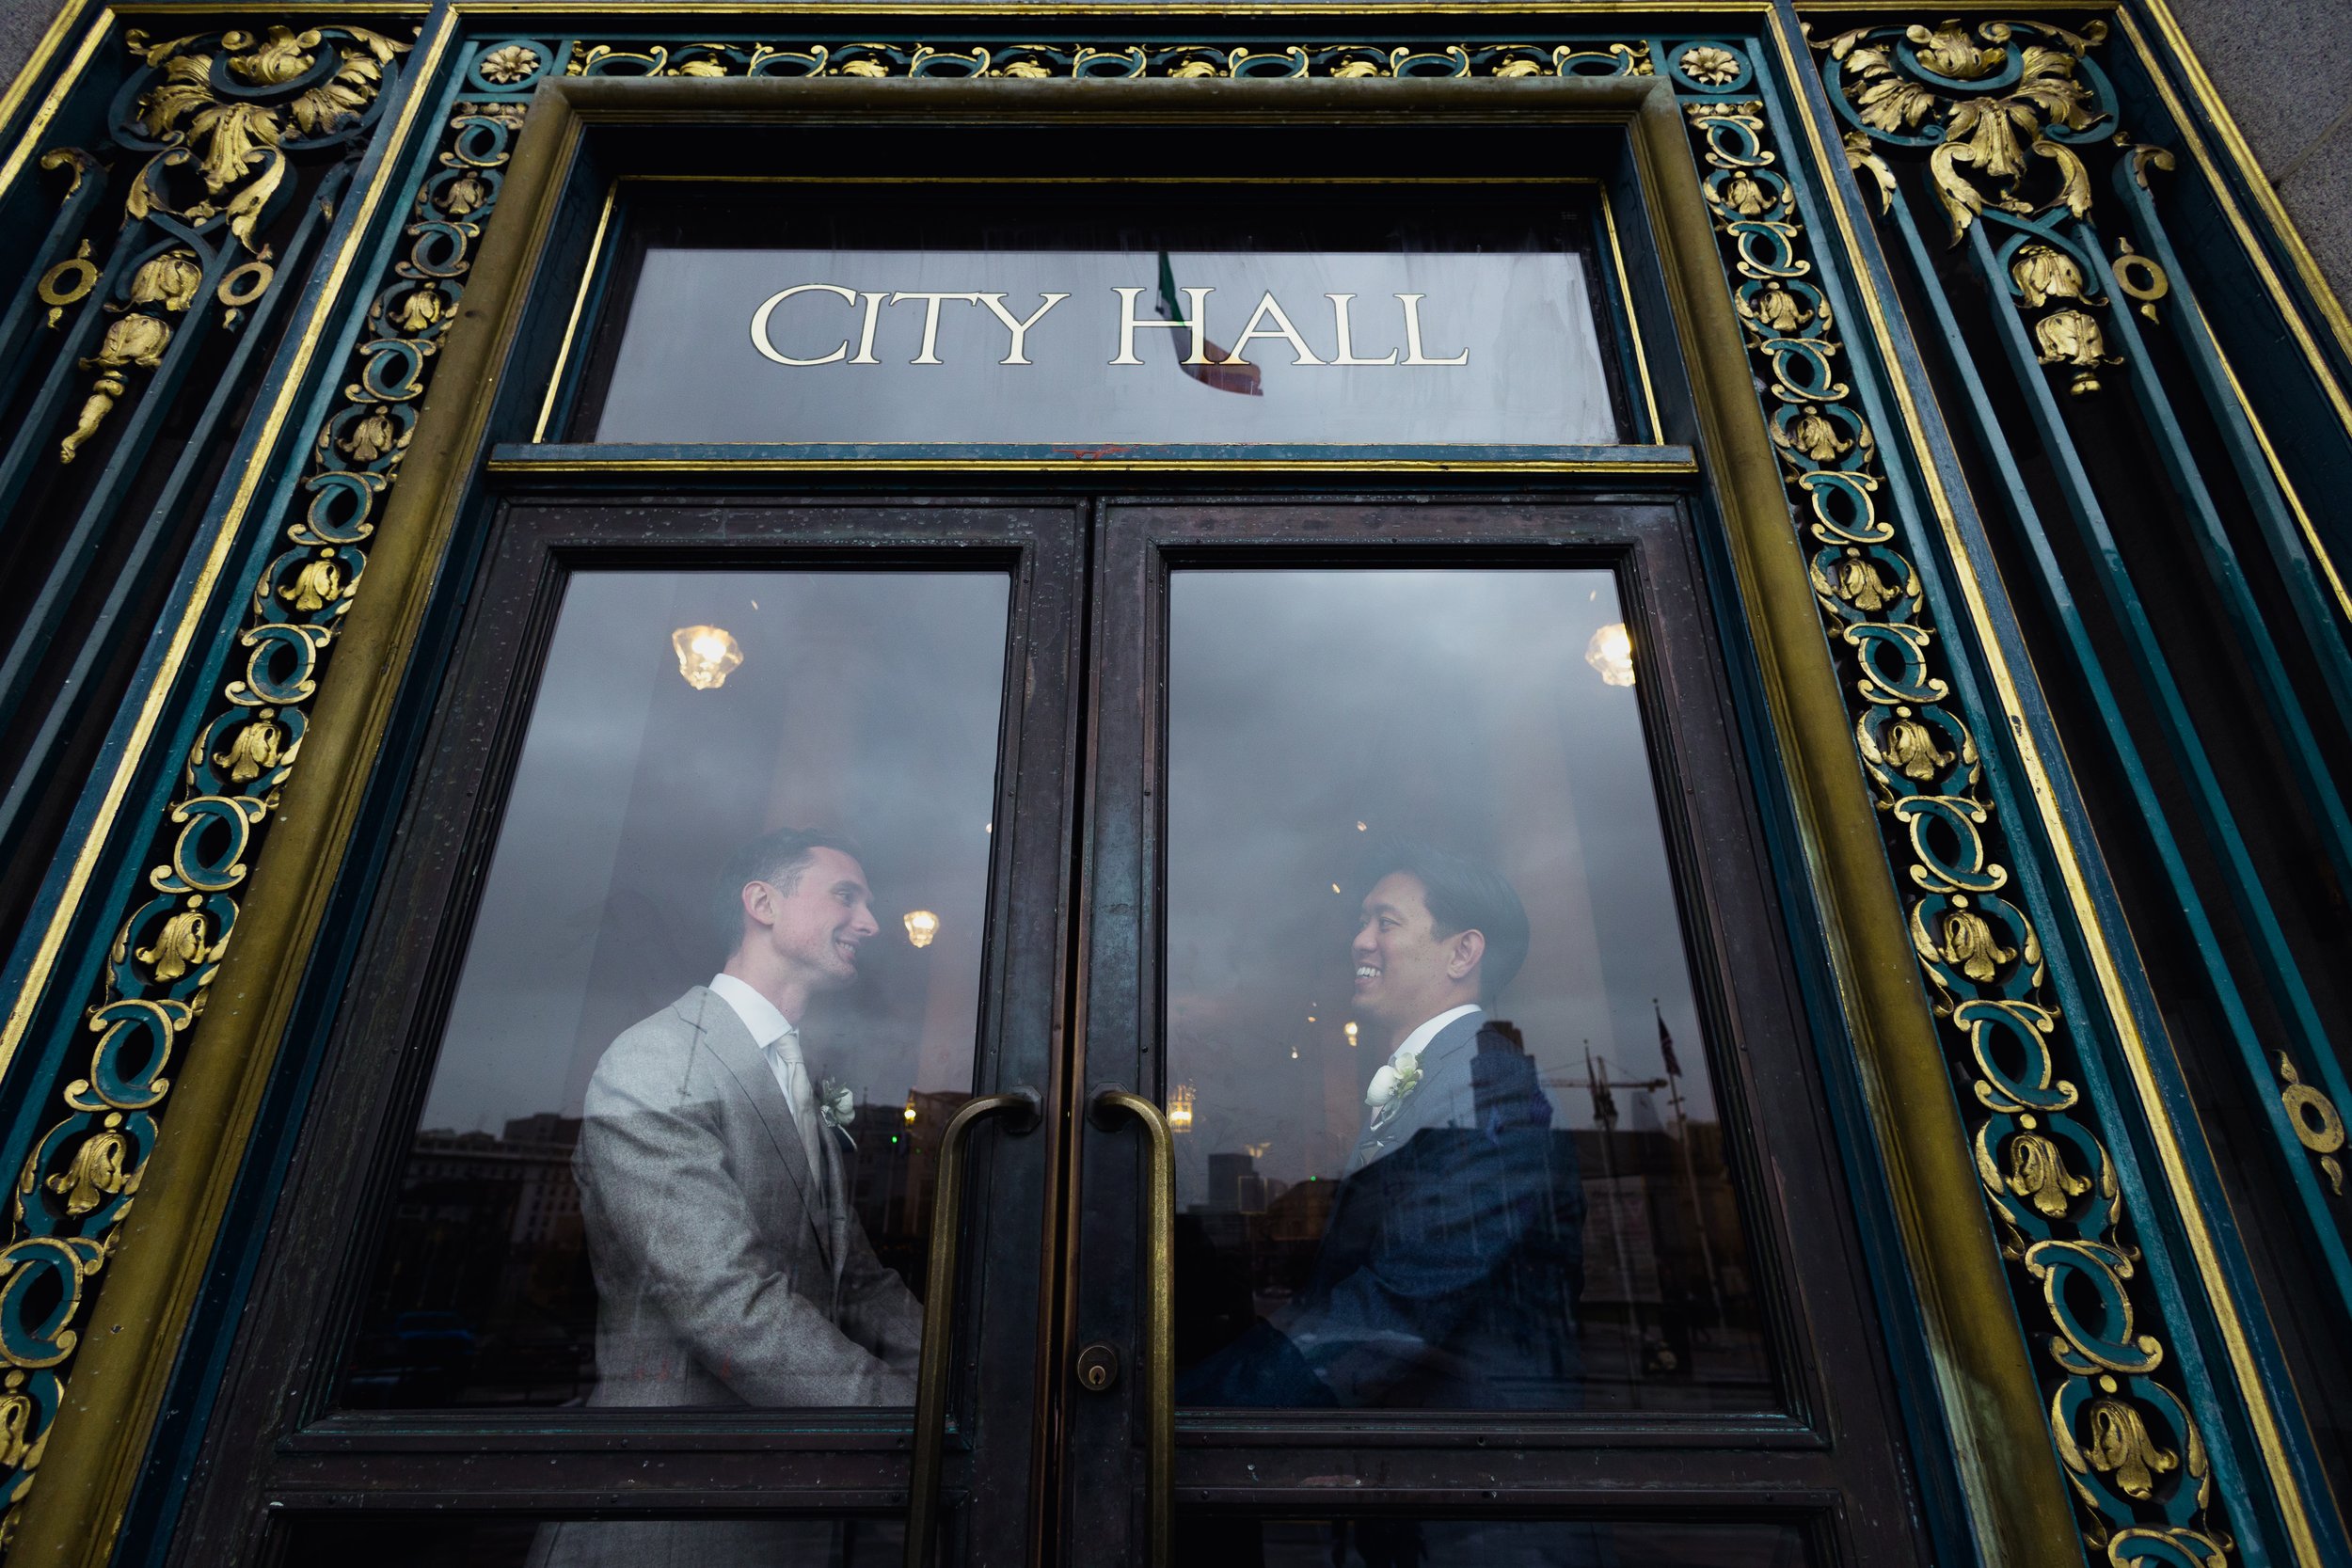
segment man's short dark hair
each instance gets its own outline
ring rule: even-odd
[[[799,879],[818,848],[832,848],[856,859],[860,851],[847,836],[822,830],[786,828],[773,831],[739,847],[724,863],[714,890],[714,912],[721,942],[730,954],[741,940],[743,915],[740,890],[751,881],[766,882],[787,895],[796,890]]]
[[[1471,928],[1480,931],[1486,940],[1480,974],[1482,1001],[1494,1002],[1517,975],[1530,949],[1530,927],[1522,903],[1509,882],[1492,867],[1422,841],[1395,840],[1379,847],[1366,863],[1366,888],[1391,874],[1405,873],[1420,881],[1438,935],[1445,938]]]

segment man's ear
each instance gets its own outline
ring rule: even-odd
[[[775,904],[776,895],[774,889],[763,881],[754,880],[746,883],[740,891],[739,897],[744,913],[754,922],[763,927],[774,926],[777,918]]]
[[[1468,928],[1450,939],[1450,952],[1446,970],[1450,978],[1457,981],[1468,977],[1482,962],[1486,941],[1483,932],[1475,928]]]

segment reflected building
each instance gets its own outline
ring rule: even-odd
[[[0,1558],[135,1568],[873,1568],[878,1561],[1268,1568],[1827,1568],[1959,1562],[2352,1564],[2352,225],[2325,205],[2352,84],[2321,8],[2074,0],[2063,6],[1384,6],[824,8],[47,1],[56,22],[0,104],[0,1159],[15,1185],[0,1261]],[[856,864],[857,899],[799,861],[730,859],[787,828]],[[961,1247],[955,1299],[916,1300],[943,1243]]]
[[[854,1147],[845,1163],[850,1172],[851,1204],[880,1259],[899,1274],[918,1295],[924,1291],[931,1206],[940,1144],[948,1121],[971,1097],[967,1092],[912,1092],[904,1105],[862,1104],[849,1125]]]
[[[346,1397],[356,1405],[403,1408],[434,1405],[560,1405],[579,1402],[595,1385],[594,1342],[596,1299],[588,1261],[573,1162],[582,1118],[542,1112],[507,1121],[499,1133],[429,1129],[415,1134],[394,1202],[380,1267],[346,1379]],[[937,1157],[944,1129],[970,1094],[915,1092],[904,1105],[863,1104],[848,1125],[854,1145],[844,1164],[850,1202],[881,1259],[919,1293],[924,1287]]]
[[[353,1403],[406,1405],[423,1402],[560,1404],[573,1402],[593,1380],[594,1285],[589,1274],[572,1160],[581,1120],[545,1112],[507,1121],[500,1134],[431,1129],[416,1133],[392,1209],[382,1262],[346,1383]]]

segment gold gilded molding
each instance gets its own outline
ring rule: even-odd
[[[168,861],[150,873],[151,896],[121,928],[87,1025],[97,1037],[88,1074],[62,1089],[62,1115],[38,1142],[20,1179],[0,1274],[0,1358],[14,1369],[23,1433],[0,1500],[11,1506],[26,1495],[61,1388],[59,1369],[79,1342],[78,1313],[107,1257],[156,1132],[151,1113],[167,1089],[172,1037],[201,1013],[203,991],[235,913],[225,892],[243,877],[243,834],[269,809],[268,784],[234,795],[201,786],[192,761]],[[259,34],[234,30],[151,44],[135,29],[123,40],[148,70],[141,89],[113,132],[131,150],[148,152],[123,199],[124,245],[142,245],[94,353],[78,363],[97,372],[57,455],[70,464],[128,389],[127,372],[158,367],[188,311],[226,262],[199,257],[225,233],[262,283],[234,296],[248,305],[267,284],[269,249],[258,232],[291,174],[286,141],[334,147],[358,135],[384,83],[383,66],[411,47],[360,28],[294,31],[279,24]],[[84,254],[50,272],[40,284],[43,299],[65,304],[87,293],[98,273]],[[120,1181],[95,1190],[85,1177],[42,1177],[55,1166],[87,1173],[95,1148],[134,1162]],[[36,1317],[23,1307],[54,1279],[65,1294],[63,1308]]]
[[[2150,1040],[2142,1035],[2121,966],[2137,959],[2128,930],[2109,931],[2100,913],[2054,775],[2065,761],[2045,756],[2027,715],[2024,693],[2035,682],[2030,668],[2013,665],[1992,613],[1986,583],[1993,571],[1973,555],[1944,478],[1932,458],[1924,458],[1916,469],[1937,524],[1953,574],[2043,832],[2050,846],[2110,1022],[2117,1032],[2133,1088],[2149,1119],[2156,1156],[2196,1265],[2198,1280],[2217,1321],[2230,1368],[2251,1420],[2266,1480],[2280,1507],[2298,1568],[2322,1568],[2323,1561],[2297,1475],[2245,1324],[2245,1312],[2219,1258],[2217,1242],[2187,1164],[2188,1148],[2202,1142],[2199,1126],[2175,1124],[2154,1075]],[[1868,220],[1833,185],[1829,199],[1847,264],[1857,278],[1870,276],[1861,235]],[[1914,451],[1926,455],[1935,450],[1909,380],[1898,375],[1888,385]],[[1897,329],[1877,289],[1858,290],[1879,353],[1890,363],[1899,360]],[[1833,134],[1808,96],[1799,94],[1799,116],[1816,157],[1827,167]],[[1777,23],[1772,33],[1783,67],[1794,80],[1804,57],[1805,43]],[[2115,14],[2145,60],[2147,52],[2127,12]],[[2177,118],[2180,103],[2167,93],[2166,102]],[[2271,453],[2272,467],[2284,483],[2284,473]]]
[[[2053,26],[2030,29],[2050,41],[2019,43],[2013,79],[2010,74],[2014,24],[1992,20],[1971,27],[1955,19],[1931,26],[1915,23],[1901,30],[1913,68],[1901,69],[1897,41],[1884,36],[1890,29],[1854,29],[1830,41],[1830,58],[1844,62],[1852,85],[1849,94],[1864,122],[1881,133],[1931,145],[1928,165],[1956,241],[1989,202],[2005,211],[2026,213],[2061,205],[2078,217],[2088,214],[2091,200],[2089,174],[2079,155],[2047,131],[2087,131],[2099,118],[2092,92],[2074,73],[2082,55],[2107,34],[2104,22],[2089,21],[2079,33]],[[2037,160],[2047,160],[2058,182],[2054,191],[2031,192]],[[1939,91],[1982,85],[1982,93]],[[1931,122],[1938,134],[1921,135]]]
[[[2272,262],[2262,241],[2247,220],[2168,75],[2128,10],[2119,10],[2116,17],[2192,156],[2206,172],[2209,188],[2339,421],[2352,435],[2352,401]],[[2219,129],[2226,147],[2269,226],[2288,251],[2298,275],[2330,329],[2341,351],[2352,356],[2352,318],[2326,281],[2294,221],[2284,209],[2163,0],[2147,0],[2169,47],[2186,71],[2200,103]],[[2352,618],[2352,593],[2304,508],[2283,462],[2263,429],[2260,417],[2224,357],[2224,370],[2279,484],[2289,499],[2306,545],[2319,562],[2346,618]]]
[[[229,700],[199,767],[250,787],[282,771],[269,842],[244,893],[233,948],[215,921],[171,923],[185,906],[141,931],[133,961],[157,968],[178,955],[182,979],[215,966],[196,1074],[179,1069],[174,1131],[147,1164],[108,1144],[45,1175],[42,1190],[68,1206],[135,1173],[144,1195],[111,1261],[110,1317],[130,1329],[82,1351],[110,1374],[80,1386],[50,1477],[72,1471],[78,1486],[36,1491],[24,1528],[48,1556],[102,1561],[233,1178],[233,1151],[247,1134],[393,699],[393,680],[316,682],[324,655],[374,670],[403,668],[456,516],[457,497],[485,455],[486,399],[512,349],[524,286],[547,244],[560,177],[580,147],[583,114],[772,112],[811,89],[777,82],[580,82],[548,88],[533,131],[495,182],[458,166],[437,170],[416,198],[421,222],[482,226],[493,198],[520,210],[486,236],[460,328],[442,334],[435,358],[452,381],[421,420],[373,388],[335,411],[312,443],[317,473],[373,474],[358,562],[291,550],[254,586],[255,617],[293,615],[325,632],[300,659],[306,689],[292,703]],[[1967,1137],[1957,1119],[1881,843],[1852,763],[1855,742],[1821,636],[1817,585],[1791,546],[1779,451],[1814,464],[1870,453],[1869,430],[1840,412],[1845,388],[1802,327],[1804,264],[1769,271],[1770,235],[1802,237],[1778,174],[1696,182],[1683,120],[1662,87],[1636,81],[1413,82],[1332,70],[1332,78],[1282,87],[1286,103],[1357,104],[1366,89],[1427,106],[1463,100],[1540,118],[1633,118],[1635,155],[1668,254],[1669,302],[1682,329],[1715,476],[1765,656],[1768,686],[1833,925],[1838,984],[1867,1058],[1910,1258],[1922,1281],[1947,1418],[1973,1459],[1969,1481],[1985,1540],[2005,1563],[2075,1561],[2057,1465],[2010,1464],[2022,1434],[2041,1452],[2044,1418],[2014,1329]],[[1732,298],[1715,291],[1717,232],[1787,297],[1741,301],[1785,342],[1777,386],[1804,394],[1772,423],[1756,421]],[[2179,1452],[2139,1402],[2124,1403],[2137,1428],[2105,1407],[2087,1415],[2079,1449],[2093,1475],[2174,1480],[2156,1454]],[[993,89],[934,82],[914,101],[906,85],[843,71],[823,87],[828,107],[902,113]],[[1962,919],[1931,929],[1950,963],[2011,966],[2020,949]],[[430,309],[380,294],[375,307],[388,341],[461,318],[446,283]],[[1854,609],[1905,586],[1897,574],[1834,563],[1821,574],[1831,599]],[[1245,80],[1200,83],[1182,100],[1137,82],[1166,110],[1218,116],[1264,87]],[[1901,777],[1948,752],[1942,742],[1888,728],[1880,750]],[[2084,1179],[2011,1152],[2007,1169],[2041,1204]],[[1684,90],[1703,90],[1721,67],[1703,56],[1694,71],[1668,60]],[[512,131],[520,106],[479,116]],[[286,716],[313,704],[300,736]]]
[[[87,1071],[51,1094],[42,1132],[19,1176],[0,1262],[0,1363],[8,1366],[0,1425],[15,1434],[0,1444],[0,1545],[35,1481],[87,1310],[158,1135],[155,1112],[168,1091],[176,1040],[203,1011],[204,990],[228,945],[248,834],[274,806],[281,770],[226,784],[208,767],[200,741],[169,816],[167,858],[149,872],[147,897],[119,927],[87,1022]],[[263,31],[186,36],[152,45],[135,29],[123,40],[147,69],[113,131],[119,144],[149,154],[131,180],[122,205],[122,240],[135,264],[103,309],[114,316],[80,368],[96,372],[57,458],[71,464],[130,388],[129,372],[157,368],[200,295],[259,267],[259,286],[240,282],[231,311],[260,296],[271,250],[259,234],[291,172],[286,142],[335,149],[364,134],[389,62],[411,47],[363,29],[294,30],[278,24]],[[80,254],[43,277],[39,291],[56,309],[87,293],[98,269]],[[331,563],[317,560],[296,575],[315,586]],[[230,273],[228,257],[250,258]]]
[[[2277,1053],[2277,1069],[2283,1085],[2279,1096],[2301,1145],[2316,1159],[2338,1196],[2344,1193],[2344,1171],[2339,1156],[2347,1142],[2344,1117],[2325,1093],[2302,1081],[2299,1071],[2285,1052]]]
[[[11,119],[28,98],[33,87],[52,63],[79,24],[90,0],[67,0],[55,10],[40,39],[36,41],[27,57],[4,92],[0,90],[0,126]]]
[[[1853,764],[1854,730],[1821,629],[1816,585],[1793,533],[1774,420],[1755,417],[1756,380],[1746,344],[1759,324],[1798,360],[1813,360],[1802,332],[1821,323],[1807,260],[1786,247],[1799,235],[1784,178],[1759,158],[1745,172],[1772,193],[1762,215],[1727,215],[1705,186],[1726,185],[1740,170],[1702,162],[1705,184],[1692,165],[1692,122],[1668,103],[1652,107],[1672,125],[1673,154],[1636,142],[1657,177],[1647,181],[1670,277],[1710,266],[1731,277],[1728,290],[1688,283],[1670,296],[1693,379],[1710,471],[1724,498],[1727,533],[1815,886],[1822,901],[1832,972],[1856,1042],[1861,1082],[1916,1293],[1946,1427],[1952,1441],[1979,1559],[2007,1564],[2080,1565],[2077,1537],[2058,1466],[2017,1460],[2044,1450],[2044,1418],[1985,1212],[1984,1202],[1872,808]],[[1763,125],[1760,102],[1716,99],[1723,111]]]
[[[0,161],[0,189],[9,189],[38,149],[66,99],[80,82],[87,67],[111,35],[115,11],[102,10],[84,37],[78,48],[35,112],[5,161]],[[8,100],[18,103],[28,92],[36,72],[44,63],[37,53],[8,89]],[[42,42],[45,48],[60,36],[55,24]],[[60,13],[59,24],[78,8],[78,4]]]
[[[64,1088],[70,1117],[46,1134],[24,1171],[12,1217],[20,1243],[0,1256],[10,1266],[0,1291],[40,1286],[24,1262],[76,1271],[47,1346],[0,1344],[10,1369],[0,1402],[0,1464],[8,1465],[0,1537],[18,1560],[75,1556],[103,1561],[177,1344],[113,1332],[100,1338],[80,1333],[103,1271],[118,1296],[180,1323],[195,1286],[186,1257],[166,1247],[122,1271],[123,1243],[139,1228],[132,1199],[151,1186],[155,1109],[174,1085],[180,1039],[202,1013],[237,911],[228,894],[248,872],[243,859],[299,746],[299,712],[246,703],[242,725],[210,724],[187,763],[183,792],[163,824],[167,856],[148,879],[155,898],[119,935],[103,992],[90,1014],[91,1072]],[[354,225],[316,269],[324,286],[296,339],[296,371],[267,394],[258,419],[259,439],[223,519],[198,548],[198,588],[167,639],[160,675],[139,701],[134,736],[110,781],[60,905],[14,1006],[1,1051],[13,1054],[58,953],[63,935],[178,675],[208,623],[207,599],[243,537],[237,526],[278,459],[275,447],[383,193],[379,185],[358,192]],[[254,64],[237,78],[265,96],[292,55],[351,41],[377,67],[416,46],[386,40],[389,55],[339,28],[238,35]],[[341,54],[304,111],[312,128],[385,129],[352,113],[378,96],[385,73],[357,68]],[[200,1107],[175,1131],[216,1188],[234,1171]],[[224,277],[220,299],[233,312],[268,284],[259,258]],[[141,188],[199,225],[228,214],[207,191],[186,204],[141,173]],[[254,145],[220,166],[230,197],[239,172],[266,175],[271,149]],[[24,1237],[24,1227],[42,1210],[71,1221],[70,1237]],[[428,78],[450,40],[446,24],[427,39],[416,62]],[[147,305],[169,305],[177,293],[167,268],[151,278]],[[394,140],[409,134],[421,103],[411,96],[389,123]],[[177,1297],[159,1293],[152,1264],[180,1264]],[[54,1424],[62,1415],[90,1439],[55,1448]],[[113,1375],[64,1380],[93,1354]],[[163,65],[205,38],[189,37],[157,47]],[[199,776],[220,778],[227,789],[214,796],[195,792]],[[97,1119],[93,1134],[74,1143],[75,1117]],[[69,1520],[62,1537],[44,1529],[43,1517]],[[262,121],[251,106],[241,116],[248,135]],[[162,913],[134,936],[146,914]]]
[[[2074,1115],[2082,1092],[2066,1074],[2071,1051],[2033,920],[2012,898],[1978,742],[1937,668],[1945,656],[1897,520],[1880,512],[1886,480],[1866,413],[1850,401],[1828,298],[1805,279],[1813,270],[1792,191],[1777,175],[1760,103],[1710,102],[1687,105],[1711,186],[1761,182],[1772,194],[1758,212],[1717,200],[1717,225],[1791,501],[1804,522],[1816,602],[1847,680],[1854,749],[1872,785],[1901,884],[1914,952],[1953,1059],[1974,1102],[1963,1101],[1979,1187],[2010,1265],[2018,1309],[2041,1329],[2047,1431],[2074,1494],[2083,1544],[2121,1568],[2155,1551],[2213,1564],[2234,1555],[2202,1436],[2170,1370],[2111,1157],[2091,1123]],[[1904,36],[1943,77],[1997,82],[2008,62],[2006,24],[1910,29]],[[2081,275],[2060,257],[2023,258],[2020,287],[2059,304],[2079,296]],[[1871,102],[1896,126],[1924,123],[1934,104],[1885,90]],[[1947,195],[1957,235],[1983,207]],[[1867,52],[1857,32],[1831,46],[1833,60]],[[1866,88],[1892,79],[1866,63],[1855,69]],[[2011,157],[1987,172],[2023,175],[2025,164]],[[1994,203],[2023,201],[2011,186],[1994,188]],[[2014,128],[2026,112],[2002,108]]]

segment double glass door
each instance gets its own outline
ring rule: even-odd
[[[1921,1554],[1907,1452],[1786,938],[1804,894],[1774,886],[1688,495],[808,499],[512,494],[501,508],[413,765],[402,816],[177,1553],[180,1560],[769,1565],[1770,1565],[1912,1561]]]

